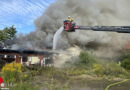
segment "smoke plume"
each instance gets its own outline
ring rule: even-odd
[[[92,26],[96,25],[113,26],[121,26],[126,25],[130,26],[130,10],[129,12],[130,4],[130,0],[57,0],[57,1],[49,6],[43,14],[34,21],[36,30],[25,37],[24,38],[24,42],[21,43],[27,43],[33,47],[42,48],[48,47],[52,48],[53,37],[54,33],[63,25],[63,21],[68,17],[66,16],[71,16],[74,18],[74,22],[75,22],[79,25]],[[65,49],[74,45],[77,45],[86,49],[92,51],[98,56],[102,56],[105,54],[106,59],[107,57],[112,58],[118,56],[126,43],[130,40],[130,35],[126,34],[122,34],[111,32],[104,32],[84,31],[77,31],[73,33],[64,32],[61,39],[59,40],[58,45],[57,43],[59,49]]]

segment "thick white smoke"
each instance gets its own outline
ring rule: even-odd
[[[51,4],[49,8],[39,17],[35,20],[35,23],[36,31],[31,33],[27,37],[27,41],[31,41],[30,42],[32,46],[44,47],[52,47],[52,42],[54,33],[63,25],[63,20],[65,20],[67,16],[71,16],[76,20],[74,20],[77,24],[81,25],[90,26],[99,25],[114,26],[118,26],[129,25],[130,27],[130,9],[129,11],[130,5],[130,0],[57,0],[55,3]],[[85,31],[77,31],[73,33],[64,32],[62,37],[59,41],[58,44],[58,48],[62,49],[67,48],[74,45],[75,44],[82,47],[94,49],[94,53],[98,56],[103,56],[105,52],[106,53],[108,54],[104,56],[113,57],[117,56],[124,46],[125,43],[129,40],[130,40],[130,35],[128,34],[123,34],[107,32],[103,32]]]
[[[76,23],[80,25],[93,25],[91,26],[98,25],[117,26],[130,25],[130,10],[129,12],[130,5],[130,1],[128,0],[58,0],[50,6],[43,14],[43,15],[35,20],[36,32],[42,31],[48,34],[50,33],[53,34],[63,23],[62,21],[68,16],[70,15],[71,16],[74,18]],[[74,33],[64,33],[64,35],[59,42],[61,42],[58,44],[59,48],[67,48],[63,46],[69,46],[75,44],[79,45],[80,46],[89,46],[95,49],[96,48],[98,53],[95,54],[99,55],[99,56],[105,53],[109,54],[108,55],[108,57],[113,57],[119,54],[118,52],[120,52],[124,46],[125,43],[129,40],[130,40],[130,35],[128,34],[123,34],[106,32],[102,32],[86,31],[77,31]],[[100,50],[100,54],[99,52]]]

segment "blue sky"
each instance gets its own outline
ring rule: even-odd
[[[17,29],[18,33],[24,33],[26,34],[34,30],[34,23],[33,23],[36,18],[41,15],[42,15],[42,14],[49,5],[55,1],[56,0],[0,0],[0,30],[4,28],[4,27],[8,27],[14,25],[15,25],[15,26]]]

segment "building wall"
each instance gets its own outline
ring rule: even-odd
[[[51,63],[52,64],[51,60],[48,58],[52,56],[50,55],[41,55],[29,54],[25,54],[11,53],[0,53],[0,55],[4,55],[4,59],[3,57],[2,60],[5,60],[9,63],[15,61],[16,61],[16,63],[26,64],[30,65],[31,64],[36,64],[40,65],[47,64]],[[9,58],[5,57],[8,55],[11,55],[15,57]]]
[[[4,60],[6,60],[4,61],[11,63],[9,62],[17,61],[15,62],[20,63],[21,58],[20,55],[21,54],[11,53],[0,53],[0,55],[1,55],[5,56],[0,59]],[[11,57],[7,57],[10,56],[11,56]],[[12,57],[12,56],[13,56],[14,57]]]

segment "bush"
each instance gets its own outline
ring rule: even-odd
[[[22,68],[21,70],[21,64],[13,62],[14,63],[7,64],[2,68],[2,72],[9,71],[14,72],[12,71],[21,72]]]
[[[72,75],[77,75],[88,74],[93,75],[91,74],[96,74],[98,76],[105,76],[124,77],[122,78],[126,77],[125,78],[127,77],[129,73],[123,68],[118,64],[116,62],[112,62],[108,61],[98,60],[98,58],[96,58],[96,57],[89,54],[85,52],[81,52],[78,58],[74,58],[75,60],[74,62],[73,57],[71,61],[67,62],[67,64],[72,64],[70,65],[69,66],[67,71],[66,69],[67,74]],[[75,63],[72,63],[73,62]]]
[[[121,58],[121,66],[125,68],[126,69],[130,70],[130,52],[128,51],[129,52],[124,52]]]
[[[74,64],[81,67],[83,66],[84,68],[84,66],[87,67],[92,67],[95,62],[96,64],[96,58],[93,56],[92,56],[85,52],[81,52],[79,56],[79,60]]]
[[[104,68],[102,68],[102,65],[98,64],[93,64],[93,71],[98,75],[103,75]]]
[[[101,64],[94,64],[93,69],[96,74],[101,76],[106,75],[110,76],[108,75],[112,76],[116,76],[125,75],[127,74],[127,71],[126,71],[119,65],[113,62],[106,64],[99,65]]]
[[[128,58],[124,59],[121,63],[121,66],[125,68],[125,69],[129,69],[130,71],[130,58]]]
[[[4,79],[5,82],[8,83],[12,82],[19,81],[20,77],[19,73],[21,73],[21,64],[13,63],[9,64],[6,64],[2,69],[2,75]]]

